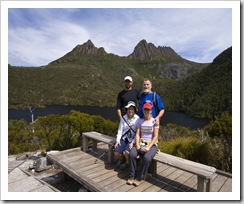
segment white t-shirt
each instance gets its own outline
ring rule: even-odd
[[[154,128],[158,128],[160,127],[155,125],[155,120],[156,119],[152,118],[148,121],[145,121],[144,118],[139,118],[136,125],[137,128],[140,128],[141,134],[141,138],[146,140],[150,140],[153,139],[154,133],[153,135],[154,129]]]

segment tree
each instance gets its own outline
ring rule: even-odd
[[[79,134],[79,142],[77,143],[81,144],[81,137],[83,132],[88,132],[92,130],[93,130],[94,124],[94,122],[92,118],[89,114],[81,113],[82,112],[72,110],[70,113],[70,119],[74,128]]]
[[[227,113],[222,113],[220,117],[215,117],[215,118],[205,129],[205,130],[212,139],[212,149],[211,147],[213,158],[213,163],[217,164],[217,168],[218,168],[225,171],[232,172],[232,116]]]
[[[51,114],[51,115],[39,117],[36,121],[36,125],[40,127],[43,131],[45,135],[45,137],[48,143],[48,148],[46,149],[50,149],[52,144],[51,139],[52,139],[51,136],[54,131],[57,127],[59,123],[59,119],[60,120],[58,115]]]

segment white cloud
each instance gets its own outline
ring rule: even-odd
[[[62,56],[73,49],[79,42],[86,41],[89,36],[89,32],[82,28],[74,24],[67,22],[58,21],[54,22],[53,21],[41,28],[25,28],[9,29],[9,61],[11,65],[12,60],[19,58],[28,65],[38,66],[45,65],[54,60]],[[13,65],[18,65],[17,63]]]
[[[214,57],[225,49],[231,46],[232,39],[231,32],[231,13],[230,9],[213,9],[208,9],[84,9],[54,9],[38,9],[34,11],[28,9],[29,18],[24,18],[23,13],[16,9],[16,13],[11,10],[10,22],[12,18],[11,14],[17,19],[17,12],[20,16],[20,22],[15,22],[15,26],[10,26],[9,31],[9,64],[18,63],[17,57],[21,66],[26,59],[26,64],[32,64],[36,66],[44,65],[64,55],[71,50],[78,44],[82,44],[90,38],[96,47],[104,47],[107,52],[116,54],[122,56],[126,56],[132,53],[134,48],[139,41],[144,39],[152,43],[156,46],[169,46],[175,50],[181,56],[190,60],[195,59],[199,62],[211,62]],[[25,20],[31,18],[30,22]]]

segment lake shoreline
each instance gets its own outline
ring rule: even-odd
[[[33,112],[34,116],[34,120],[38,118],[39,117],[48,115],[52,114],[65,115],[69,114],[71,110],[75,110],[78,111],[92,115],[98,115],[108,120],[115,121],[113,122],[119,121],[119,119],[117,115],[115,107],[110,107],[88,106],[68,106],[57,105],[53,106],[47,106],[44,108],[36,108]],[[209,119],[205,119],[192,117],[187,115],[183,113],[170,111],[165,111],[165,113],[160,122],[161,125],[165,126],[169,123],[176,124],[176,125],[186,127],[192,130],[195,130],[203,127],[209,123]],[[23,118],[26,122],[30,123],[31,121],[31,115],[30,111],[27,107],[26,109],[21,109],[15,110],[9,109],[8,112],[8,119],[11,120],[18,120]]]

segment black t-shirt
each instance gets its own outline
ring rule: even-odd
[[[121,110],[122,116],[126,114],[125,108],[124,108],[128,103],[129,101],[133,101],[137,106],[138,102],[138,101],[140,97],[140,92],[136,89],[132,88],[132,89],[128,91],[124,90],[120,91],[117,98],[116,110],[119,109]]]

